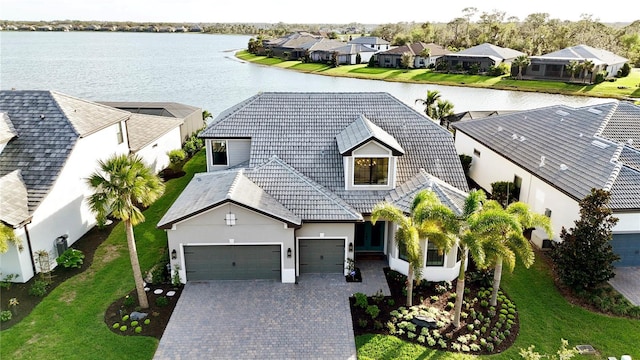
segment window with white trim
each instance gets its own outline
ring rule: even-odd
[[[211,140],[211,151],[212,165],[228,165],[227,154],[227,142],[223,140]]]
[[[427,245],[426,262],[426,266],[443,266],[444,264],[444,253],[440,250],[433,244],[429,242]]]
[[[385,157],[370,158],[368,157],[358,157],[354,159],[353,185],[389,185],[389,158]]]

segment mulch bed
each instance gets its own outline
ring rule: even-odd
[[[391,312],[406,305],[406,296],[403,292],[405,287],[404,281],[407,277],[385,267],[385,272],[391,295],[377,298],[369,296],[369,304],[376,304],[381,311],[374,322],[370,315],[361,307],[356,306],[355,296],[350,298],[354,335],[375,334],[391,335],[386,323],[392,320]],[[442,310],[446,309],[448,302],[455,303],[455,299],[450,298],[451,294],[455,294],[456,288],[454,280],[450,290],[437,292],[435,285],[443,283],[422,283],[414,288],[413,306],[422,304]],[[457,351],[452,348],[450,343],[454,342],[461,336],[473,333],[473,331],[468,330],[467,325],[472,324],[474,320],[470,316],[466,319],[462,318],[458,329],[454,329],[451,323],[442,328],[438,329],[444,338],[448,339],[449,346],[445,349],[437,345],[432,347],[440,350]],[[510,347],[518,336],[519,330],[519,320],[516,312],[514,323],[506,337],[490,351],[483,347],[480,351],[469,351],[466,353],[482,355],[499,353]],[[465,297],[465,301],[475,297],[484,284],[480,281],[470,281],[468,278],[464,287],[469,290]],[[488,307],[482,307],[479,301],[471,307],[477,312],[487,313]],[[409,339],[406,333],[400,336],[393,334],[405,340],[429,347],[427,343],[418,343],[417,338]],[[477,337],[486,337],[496,323],[498,314],[491,321],[487,332]],[[431,296],[437,296],[439,300],[433,301]],[[362,320],[367,320],[367,325],[363,326]],[[500,310],[500,302],[498,302],[497,310]],[[463,307],[463,312],[471,312]],[[449,309],[450,314],[453,315],[453,309]],[[418,336],[421,330],[418,326]],[[468,270],[467,275],[472,273]],[[475,329],[479,329],[476,324]]]

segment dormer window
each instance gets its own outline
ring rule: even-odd
[[[212,165],[228,165],[227,150],[227,145],[226,141],[222,140],[212,140],[211,145]]]
[[[354,160],[354,172],[353,185],[388,185],[389,181],[389,158],[378,157],[372,158],[356,157]]]

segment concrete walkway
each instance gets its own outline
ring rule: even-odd
[[[382,269],[387,263],[383,261],[361,261],[356,265],[362,269],[363,283],[347,283],[341,274],[305,274],[299,278],[298,284],[284,284],[272,281],[227,281],[193,282],[186,284],[158,347],[154,359],[304,359],[357,359],[349,302],[349,297],[357,291],[372,295],[381,288],[384,294],[390,294]]]
[[[614,270],[616,274],[614,278],[609,280],[609,283],[619,292],[623,295],[633,304],[640,307],[640,267],[621,267]]]

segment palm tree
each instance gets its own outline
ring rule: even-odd
[[[530,267],[534,261],[534,254],[530,244],[523,234],[523,230],[530,228],[539,227],[543,228],[548,235],[552,236],[551,224],[549,218],[543,215],[532,212],[527,204],[522,202],[515,202],[504,208],[498,201],[492,200],[485,203],[483,207],[471,229],[476,235],[484,239],[484,246],[487,259],[487,266],[494,268],[493,289],[490,302],[491,306],[497,306],[497,297],[502,275],[503,265],[511,272],[515,269],[516,259],[519,259],[526,268]]]
[[[575,80],[575,74],[579,72],[578,69],[580,68],[580,64],[577,61],[573,60],[575,61],[570,61],[569,63],[565,65],[565,68],[570,74],[571,75],[570,82],[574,82]]]
[[[583,75],[583,82],[585,82],[585,78],[586,80],[588,74],[592,72],[595,66],[594,62],[591,60],[586,59],[582,64],[582,67],[581,67],[584,72]]]
[[[419,103],[425,107],[424,113],[429,117],[433,119],[435,111],[435,106],[434,106],[441,97],[440,91],[436,90],[427,90],[426,99],[416,99],[414,103]]]
[[[140,307],[144,309],[149,307],[139,263],[133,229],[135,225],[144,222],[145,218],[140,208],[149,206],[159,198],[164,192],[164,185],[159,177],[153,173],[151,169],[146,166],[138,155],[126,155],[115,155],[104,161],[99,161],[99,168],[87,180],[88,185],[95,191],[88,200],[90,209],[95,213],[99,221],[104,219],[110,214],[124,222],[130,258]]]
[[[428,218],[423,215],[430,209],[435,213],[442,213],[447,208],[440,204],[435,194],[429,191],[421,191],[414,198],[411,207],[409,216],[405,215],[399,208],[388,202],[382,202],[375,205],[371,214],[371,221],[374,225],[378,219],[382,218],[395,223],[398,227],[394,239],[397,247],[405,249],[409,266],[407,277],[407,306],[412,306],[413,292],[414,281],[421,279],[423,265],[421,240],[428,238],[440,251],[448,252],[455,243],[455,237],[450,236],[449,232],[443,231],[446,224],[440,217]],[[417,214],[421,214],[422,220],[416,220]]]
[[[469,224],[473,222],[473,219],[481,209],[483,202],[487,199],[483,190],[471,190],[465,200],[463,212],[459,215],[455,214],[452,210],[446,207],[442,207],[437,210],[428,208],[429,203],[423,203],[427,205],[417,209],[416,214],[416,220],[420,222],[429,223],[429,220],[439,220],[446,226],[441,226],[440,230],[446,232],[446,237],[456,237],[460,256],[460,266],[456,284],[456,301],[454,307],[454,317],[453,324],[457,329],[460,325],[460,320],[464,294],[466,265],[468,254],[481,266],[484,265],[485,258],[483,244],[481,238],[477,237],[475,233],[470,230]]]
[[[518,68],[518,72],[517,79],[521,80],[522,78],[522,69],[527,67],[529,66],[531,62],[528,56],[526,55],[522,55],[517,57],[513,60],[512,65],[517,66]]]
[[[203,110],[202,113],[202,117],[204,126],[208,125],[207,124],[208,119],[214,118],[213,117],[213,115],[207,110]]]
[[[436,105],[434,115],[433,113],[433,117],[435,120],[439,120],[442,124],[442,120],[449,116],[453,115],[453,112],[454,106],[450,101],[446,100],[438,100]]]

